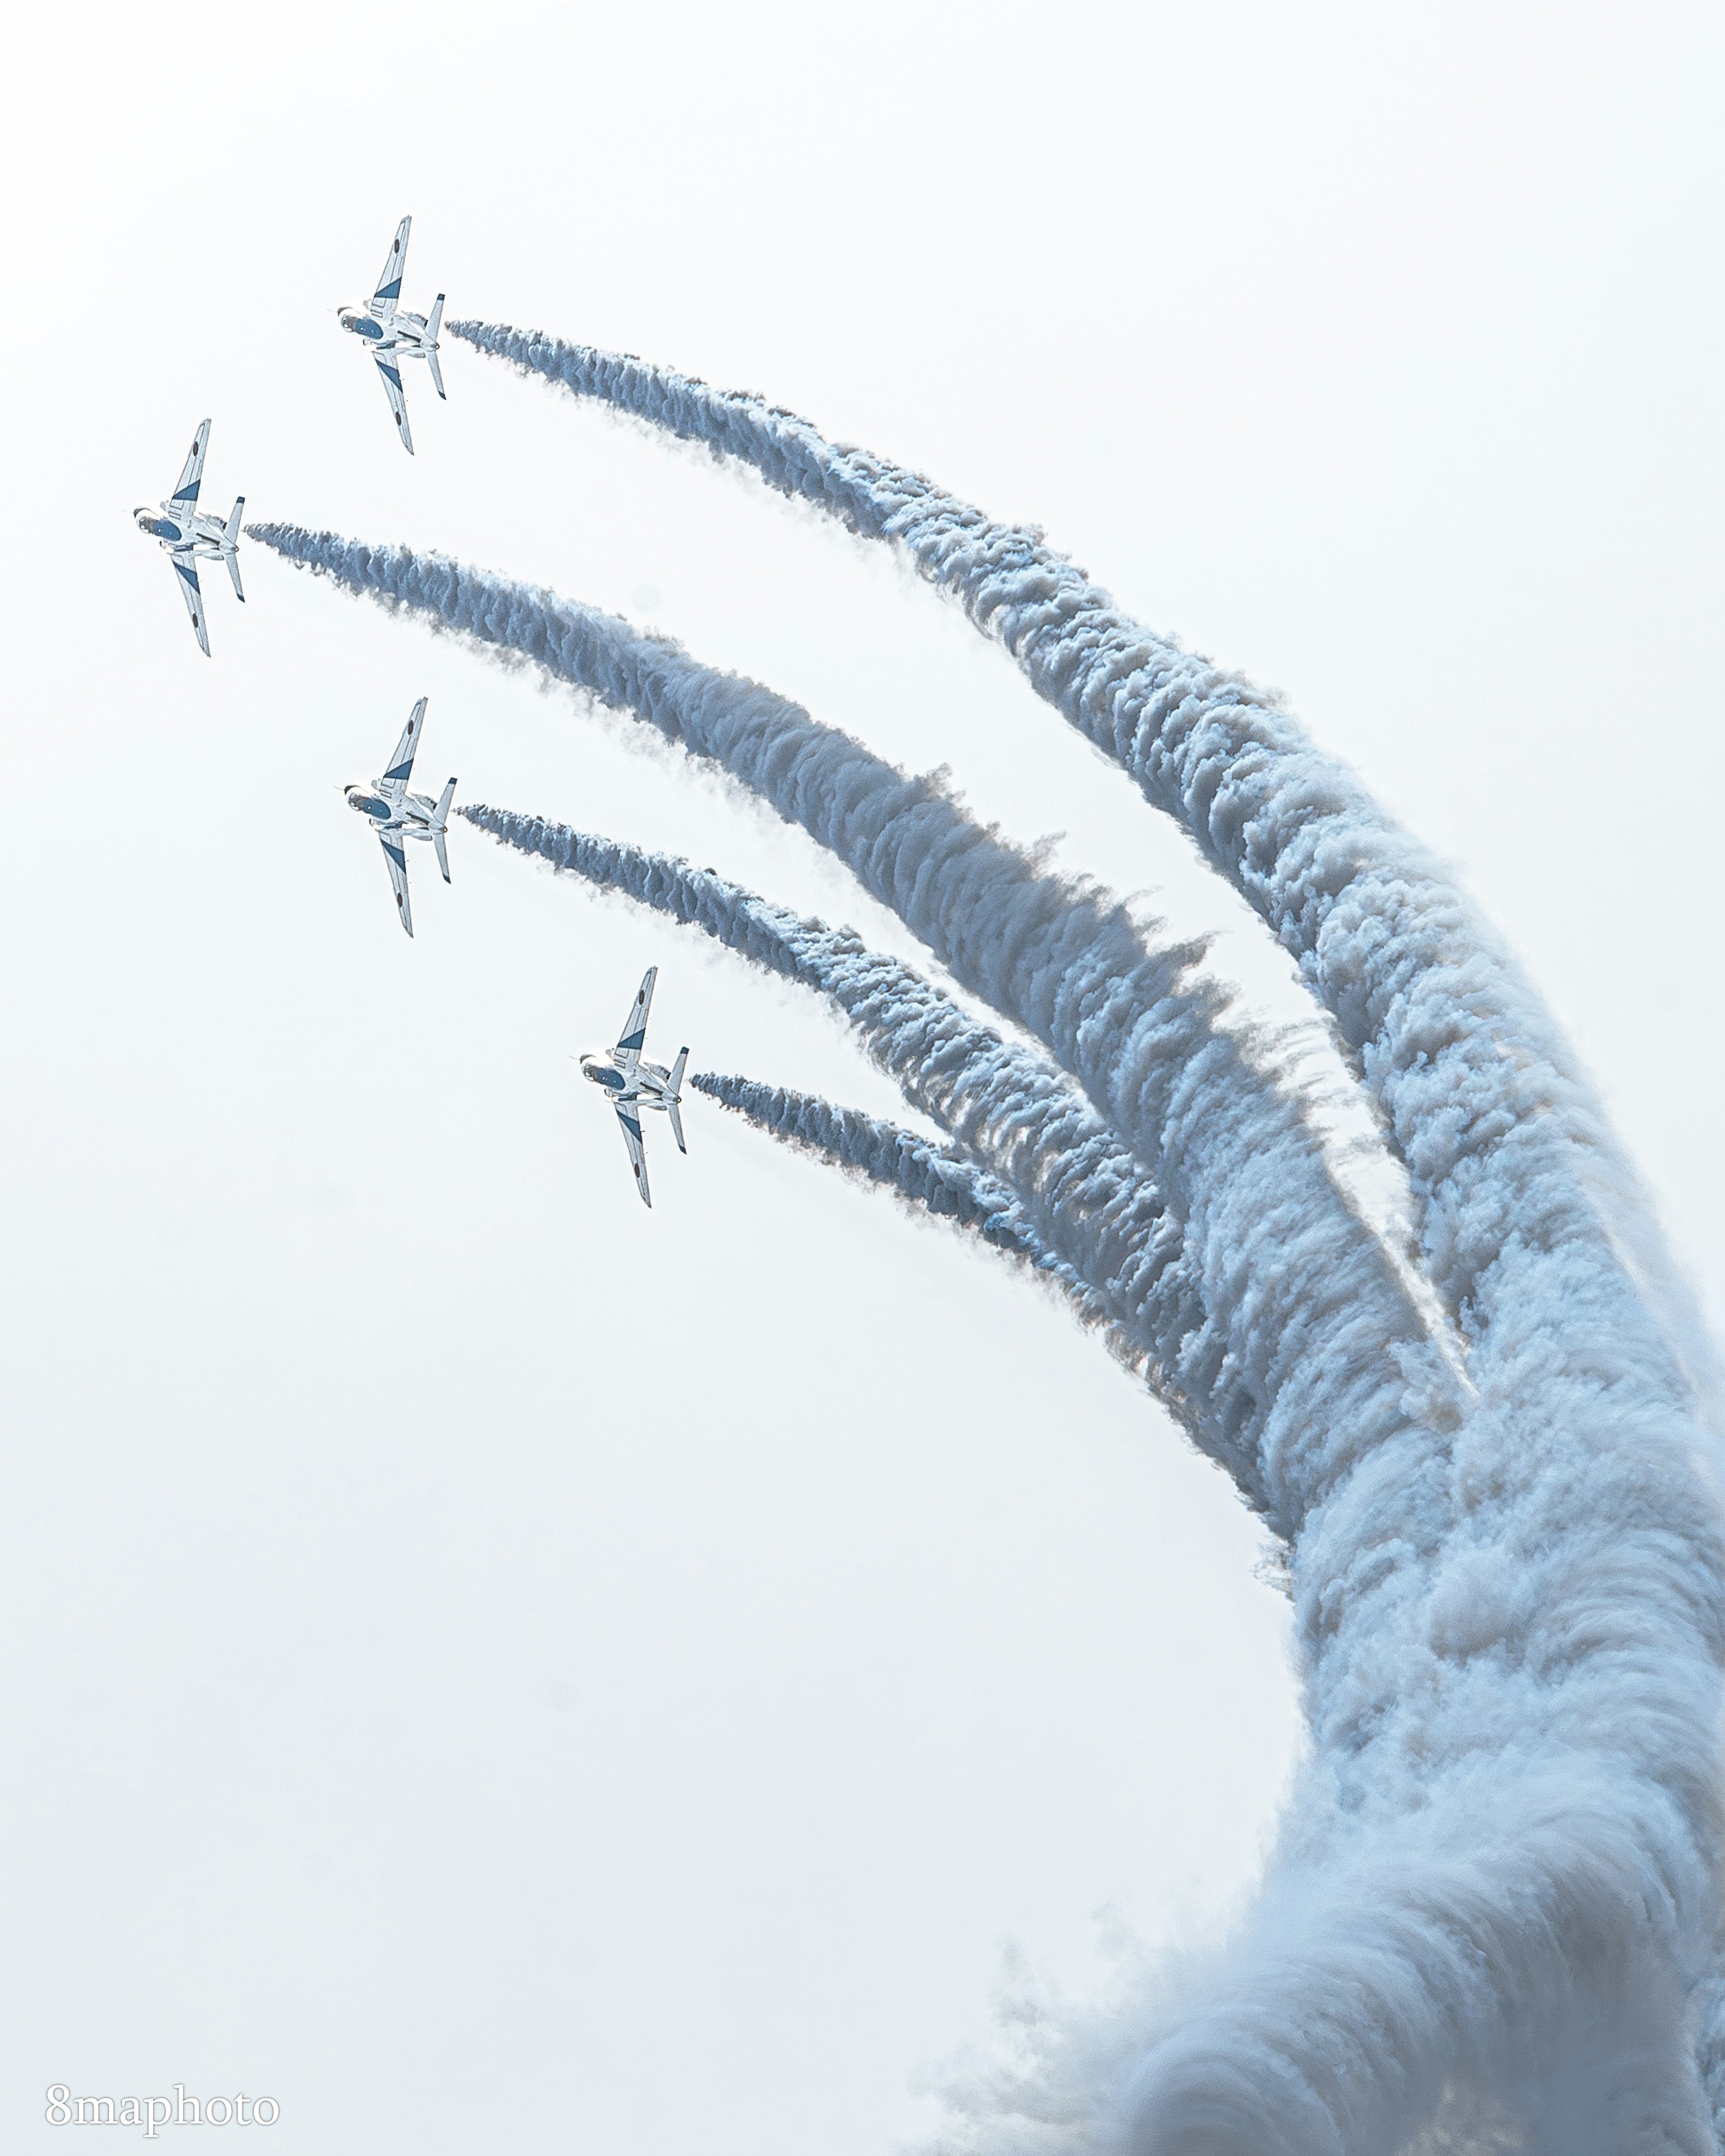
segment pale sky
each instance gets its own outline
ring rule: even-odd
[[[203,504],[442,549],[654,624],[920,768],[946,762],[979,813],[1199,927],[1265,1014],[1301,1008],[1262,937],[1154,814],[902,565],[735,475],[444,343],[445,406],[412,370],[413,460],[336,307],[368,295],[399,216],[414,216],[405,299],[638,352],[787,405],[1065,546],[1145,621],[1286,690],[1314,733],[1458,867],[1579,1042],[1716,1322],[1725,1312],[1717,1107],[1722,623],[1721,18],[1711,6],[454,8],[39,9],[11,26],[0,99],[10,431],[0,931],[0,1354],[8,1472],[0,1519],[0,2143],[59,2148],[44,2092],[270,2095],[270,2149],[332,2156],[603,2148],[625,2156],[868,2156],[927,2126],[919,2080],[986,2033],[1009,1948],[1063,1986],[1104,1991],[1117,1930],[1157,1948],[1216,1937],[1253,1880],[1300,1742],[1284,1603],[1252,1576],[1260,1538],[1229,1489],[1046,1295],[984,1252],[693,1102],[686,1161],[652,1127],[653,1213],[572,1056],[611,1040],[644,965],[661,967],[649,1047],[891,1112],[894,1097],[823,1009],[699,941],[454,830],[449,890],[415,857],[413,943],[341,784],[378,772],[416,696],[430,696],[419,780],[691,857],[914,953],[812,845],[609,718],[335,594],[249,546],[244,608],[209,574],[211,661],[130,511],[171,490],[196,421],[214,419]]]

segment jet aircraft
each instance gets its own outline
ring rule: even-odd
[[[429,699],[423,696],[415,703],[388,769],[367,788],[356,783],[344,788],[349,807],[371,819],[383,851],[402,925],[410,937],[413,934],[404,841],[409,839],[432,841],[444,881],[450,881],[445,842],[448,817],[457,780],[452,777],[437,800],[407,791]]]
[[[237,597],[243,603],[244,597],[236,557],[244,496],[238,497],[226,521],[215,516],[198,514],[197,506],[211,424],[208,418],[198,426],[176,491],[155,510],[141,506],[133,511],[137,528],[157,539],[173,566],[201,649],[210,656],[203,598],[196,565],[198,558],[225,561]]]
[[[670,1070],[643,1060],[646,1024],[658,969],[648,969],[614,1050],[587,1054],[579,1060],[584,1078],[606,1088],[625,1143],[638,1189],[644,1204],[652,1206],[639,1114],[644,1108],[667,1113],[680,1152],[687,1154],[680,1118],[680,1086],[689,1054],[687,1046],[681,1048]]]
[[[446,398],[438,357],[439,334],[445,295],[438,294],[429,319],[400,309],[398,304],[411,223],[411,216],[402,219],[374,294],[363,307],[345,306],[337,311],[341,328],[363,340],[374,358],[403,445],[411,455],[413,449],[399,363],[403,356],[425,360],[440,400]]]

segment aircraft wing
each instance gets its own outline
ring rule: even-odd
[[[401,923],[410,937],[413,934],[408,892],[408,871],[404,850],[399,839],[380,831],[379,835]]]
[[[393,357],[379,353],[373,356],[403,444],[410,454],[413,453],[402,378]]]
[[[211,423],[208,418],[198,425],[176,490],[167,506],[181,511],[181,529],[187,530],[188,519],[195,514]]]
[[[616,1061],[632,1069],[644,1050],[646,1025],[656,978],[656,966],[648,968],[613,1052]]]
[[[411,775],[429,699],[422,696],[414,705],[390,764],[378,783],[378,790],[398,804]]]
[[[651,1204],[642,1129],[639,1117],[632,1104],[626,1106],[615,1105],[615,1112],[629,1155],[638,1191],[644,1203],[650,1209]]]
[[[374,316],[385,318],[393,314],[399,303],[403,271],[411,223],[410,215],[401,221],[368,308]]]
[[[200,583],[193,558],[170,553],[169,559],[176,572],[177,583],[185,601],[198,640],[205,655],[210,655]]]

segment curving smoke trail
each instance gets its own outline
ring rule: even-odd
[[[1704,2022],[1698,2046],[1720,2124],[1725,2124],[1725,2017],[1708,1964],[1721,1849],[1717,1741],[1724,1556],[1696,1392],[1713,1387],[1712,1353],[1625,1163],[1556,1030],[1500,945],[1429,856],[1387,819],[1348,771],[1316,750],[1277,701],[1140,626],[1033,532],[999,526],[912,474],[824,441],[806,421],[639,362],[481,324],[462,325],[471,342],[755,468],[773,485],[819,504],[859,532],[893,541],[1014,654],[1034,686],[1183,827],[1300,963],[1410,1173],[1426,1273],[1470,1340],[1480,1399],[1456,1445],[1447,1527],[1432,1584],[1425,1648],[1435,1664],[1408,1757],[1382,1741],[1349,1799],[1393,1801],[1403,1815],[1460,1805],[1469,1760],[1513,1732],[1522,1753],[1565,1763],[1545,1803],[1502,1839],[1519,1865],[1501,1884],[1525,1903],[1514,1978],[1533,2001],[1516,2020],[1507,1996],[1441,1994],[1439,1940],[1416,1928],[1383,1960],[1416,2001],[1395,2041],[1354,2014],[1350,2042],[1386,2049],[1405,2088],[1424,2087],[1415,2061],[1455,2055],[1440,2027],[1521,2028],[1535,2081],[1560,2038],[1531,2035],[1540,2000],[1573,2048],[1584,2016],[1575,1968],[1615,1969],[1635,1938]],[[1266,2055],[1238,2027],[1195,2067],[1167,2046],[1148,2104],[1158,2123],[1195,2102],[1218,2146],[1272,2134],[1271,2107],[1255,2111]],[[1575,2146],[1699,2146],[1693,2082],[1667,2056],[1670,2118],[1578,2120]],[[1357,2145],[1337,2097],[1317,2100],[1340,2145]],[[1653,2039],[1628,2081],[1645,2092]],[[1599,1978],[1621,2022],[1627,1994]]]
[[[1435,1472],[1443,1443],[1431,1420],[1454,1420],[1457,1388],[1383,1248],[1336,1188],[1316,1136],[1272,1079],[1253,1070],[1220,1021],[1220,996],[1191,976],[1195,946],[1159,946],[1107,895],[1053,878],[968,816],[932,779],[912,778],[762,685],[703,666],[670,639],[644,634],[615,617],[450,561],[278,524],[259,524],[250,536],[352,589],[531,660],[711,760],[834,853],[976,993],[1045,1044],[1165,1192],[1203,1252],[1205,1305],[1226,1331],[1228,1358],[1255,1407],[1259,1488],[1278,1531],[1291,1534],[1370,1455],[1380,1472],[1392,1458],[1409,1480],[1403,1509],[1417,1534],[1424,1516],[1418,1487]]]
[[[853,932],[798,916],[716,875],[676,859],[477,803],[459,813],[507,844],[701,930],[757,966],[821,993],[850,1024],[869,1057],[896,1082],[910,1104],[937,1122],[986,1177],[1009,1189],[1039,1243],[1086,1286],[1096,1309],[1131,1346],[1153,1389],[1197,1444],[1230,1472],[1249,1503],[1263,1509],[1253,1450],[1240,1437],[1253,1426],[1252,1404],[1224,1375],[1225,1339],[1208,1317],[1183,1224],[1125,1148],[1044,1056],[1005,1040],[899,960],[868,949]]]
[[[933,1216],[951,1219],[993,1247],[1029,1266],[1061,1290],[1082,1324],[1101,1333],[1116,1358],[1131,1368],[1142,1365],[1142,1348],[1117,1325],[1101,1298],[1070,1266],[1047,1250],[1013,1192],[954,1147],[937,1146],[901,1127],[801,1091],[733,1075],[698,1073],[689,1081],[695,1088],[787,1143],[822,1156],[841,1168],[893,1190]]]

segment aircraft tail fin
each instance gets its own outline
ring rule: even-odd
[[[435,853],[443,879],[447,884],[451,881],[446,849],[446,833],[443,828],[438,828],[432,832]]]
[[[690,1052],[686,1045],[680,1049],[669,1075],[667,1108],[671,1127],[680,1151],[685,1154],[687,1151],[680,1113],[680,1088]]]
[[[245,498],[243,495],[237,497],[226,524],[223,543],[225,547],[233,548],[239,537]]]

